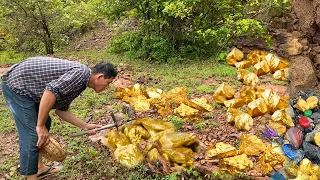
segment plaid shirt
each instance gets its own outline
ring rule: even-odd
[[[44,90],[48,90],[52,92],[56,97],[56,102],[53,108],[65,111],[69,109],[70,103],[85,90],[90,77],[91,71],[89,68],[84,65],[77,62],[74,62],[61,59],[46,57],[34,57],[25,60],[12,66],[8,71],[2,75],[3,82],[11,88],[15,92],[21,95],[25,95],[31,97],[35,102],[39,103],[43,94]]]

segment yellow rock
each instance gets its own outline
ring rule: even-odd
[[[149,151],[147,155],[148,159],[152,162],[156,162],[158,159],[160,155],[158,150],[155,148],[153,148],[153,149]]]
[[[241,154],[245,154],[250,156],[251,155],[258,155],[266,150],[266,144],[262,142],[263,141],[256,136],[251,134],[244,134],[240,136],[241,144],[239,148],[239,153]]]
[[[136,166],[141,163],[144,159],[142,152],[140,152],[137,146],[132,144],[128,144],[130,145],[118,147],[115,151],[114,153],[115,159],[123,165],[129,168],[135,167]]]
[[[267,61],[264,60],[254,65],[254,74],[256,74],[258,76],[264,75],[269,73],[270,72],[270,68],[267,62]]]
[[[225,107],[230,108],[235,108],[244,106],[245,103],[244,102],[242,98],[235,98],[233,99],[224,101],[224,103]]]
[[[253,168],[253,162],[248,158],[246,154],[242,154],[242,155],[235,156],[233,157],[225,158],[221,160],[220,161],[219,165],[220,171],[224,171],[229,173],[233,175],[237,173],[245,171]]]
[[[286,126],[282,125],[282,123],[280,122],[275,122],[269,121],[269,124],[268,125],[277,132],[279,136],[281,136],[285,134],[286,132]]]
[[[252,117],[248,114],[243,112],[240,110],[232,108],[231,107],[228,111],[227,120],[229,123],[234,123],[234,125],[237,129],[244,130],[249,130],[251,129],[253,125],[253,121]]]
[[[273,54],[269,53],[264,59],[266,60],[270,68],[270,72],[273,73],[277,70],[278,70],[278,67],[280,63],[280,61],[279,57]]]
[[[259,157],[259,159],[257,163],[257,168],[264,174],[269,174],[272,170],[273,172],[273,167],[278,164],[283,165],[284,162],[286,158],[281,154],[275,151],[274,148],[270,144],[266,149]]]
[[[275,92],[270,89],[267,89],[261,94],[264,100],[265,101],[270,113],[273,113],[276,109],[277,111],[277,107],[280,101],[280,96]]]
[[[280,100],[277,107],[278,110],[285,109],[289,106],[289,97],[280,95]]]
[[[259,80],[258,76],[253,73],[250,73],[244,76],[243,84],[249,86],[256,86],[254,85],[258,84]]]
[[[187,98],[188,90],[188,89],[184,87],[177,87],[173,89],[168,92],[166,96],[167,96],[167,98],[171,100],[175,103],[177,104],[186,103],[188,102],[188,96]]]
[[[244,57],[244,56],[243,52],[236,48],[234,48],[227,56],[226,60],[228,64],[234,66],[237,61],[241,61]]]
[[[238,69],[245,69],[250,67],[251,65],[251,61],[240,61],[242,62],[237,62],[235,63],[235,67]]]
[[[202,97],[203,98],[198,98],[192,99],[192,100],[188,102],[188,105],[192,107],[201,111],[208,112],[214,111],[213,110],[213,108],[211,104],[209,104],[208,100],[206,98]]]
[[[318,98],[315,96],[311,96],[306,99],[306,103],[308,104],[309,109],[313,109],[317,107],[318,105]]]
[[[182,103],[179,107],[174,110],[174,114],[176,114],[180,116],[186,120],[189,121],[193,121],[194,119],[195,118],[199,116],[200,115],[200,111],[191,107],[188,106]]]
[[[211,148],[207,151],[207,153],[208,157],[216,159],[223,158],[224,158],[237,155],[237,151],[236,148],[231,145],[222,142],[218,142]]]
[[[245,76],[252,73],[253,72],[248,71],[250,70],[242,69],[238,69],[237,72],[237,78],[239,81],[243,81]]]
[[[289,81],[289,68],[284,68],[286,69],[283,69],[275,71],[274,75],[273,73],[273,78],[277,80],[288,81]]]
[[[266,104],[264,100],[262,99],[264,98],[259,98],[255,100],[248,104],[248,113],[251,117],[255,117],[260,116],[268,112],[268,109]]]
[[[314,137],[314,141],[317,146],[320,147],[320,132],[317,132]]]
[[[279,70],[284,69],[289,67],[289,62],[287,60],[281,59],[280,58],[280,62],[277,68]]]
[[[216,90],[213,95],[214,101],[218,104],[224,104],[224,101],[230,99],[232,99],[233,98],[235,93],[235,89],[233,87],[226,83],[222,83]]]
[[[255,100],[256,99],[256,95],[255,88],[253,87],[246,87],[242,89],[241,89],[240,93],[240,97],[243,99],[246,104],[247,104]]]
[[[283,110],[278,110],[274,112],[272,116],[272,120],[275,122],[280,122],[288,127],[293,127],[294,125],[294,124],[290,115],[288,115],[285,109],[281,109]]]
[[[261,52],[259,51],[253,51],[249,53],[248,56],[248,61],[250,61],[252,65],[254,65],[260,62],[261,60]]]
[[[295,105],[297,109],[298,109],[303,112],[309,109],[309,106],[307,102],[300,97],[299,98],[296,105]]]

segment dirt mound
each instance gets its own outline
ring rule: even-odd
[[[275,39],[275,53],[290,60],[291,64],[291,81],[290,92],[293,94],[300,90],[308,89],[319,92],[320,88],[319,84],[320,76],[320,6],[320,0],[292,0],[291,3],[292,8],[291,12],[287,17],[283,17],[274,22],[270,28],[270,30],[273,34]],[[306,76],[303,79],[302,76]]]
[[[89,49],[93,49],[98,50],[105,49],[107,46],[107,42],[111,40],[115,35],[115,32],[110,29],[111,28],[106,25],[106,23],[101,21],[94,28],[89,31],[83,34],[81,34],[77,35],[80,37],[75,38],[72,43],[66,50],[73,50],[71,51],[77,50],[77,51]]]

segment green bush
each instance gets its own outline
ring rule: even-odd
[[[167,39],[163,37],[157,36],[146,36],[144,35],[140,32],[125,32],[118,36],[112,40],[111,45],[111,49],[110,47],[109,52],[117,53],[121,53],[132,58],[142,58],[152,60],[162,61],[167,61],[167,60],[170,56],[170,51]]]
[[[115,39],[111,46],[114,52],[118,49],[122,53],[137,57],[163,62],[164,61],[179,61],[189,59],[213,59],[220,62],[226,55],[225,51],[229,51],[228,47],[231,47],[236,39],[240,37],[264,39],[267,45],[271,46],[271,37],[263,26],[263,22],[268,21],[278,13],[267,14],[270,12],[282,12],[278,14],[282,14],[288,10],[289,4],[288,0],[275,1],[273,0],[250,0],[246,1],[238,0],[233,1],[225,0],[218,1],[214,0],[140,0],[136,1],[130,0],[123,0],[121,1],[107,1],[104,5],[110,11],[106,11],[110,20],[129,18],[135,17],[139,19],[139,31],[128,35],[124,33]]]

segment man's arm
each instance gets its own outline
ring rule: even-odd
[[[50,111],[54,105],[56,101],[56,97],[55,96],[51,91],[45,90],[42,97],[40,101],[38,117],[36,129],[38,135],[38,139],[37,146],[40,147],[45,143],[49,135],[48,131],[45,125]]]
[[[78,118],[71,112],[69,111],[70,110],[66,111],[57,110],[55,111],[58,116],[65,121],[66,121],[74,125],[83,129],[84,130],[89,130],[99,127],[101,127],[101,125],[91,124],[89,124],[83,121]],[[89,134],[94,134],[94,132],[93,132]]]

